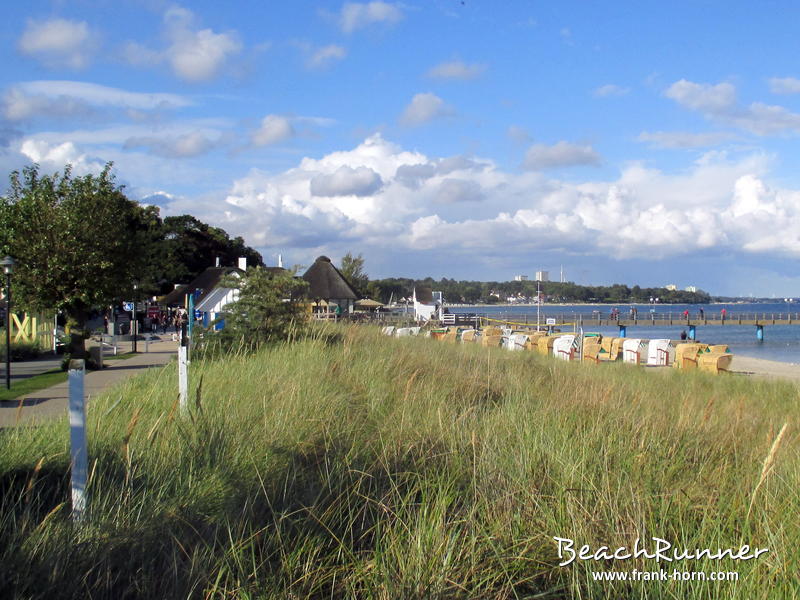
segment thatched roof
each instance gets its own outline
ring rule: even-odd
[[[358,296],[353,288],[337,268],[333,265],[328,257],[321,255],[305,273],[302,278],[309,283],[307,296],[313,299],[349,299],[356,300]]]
[[[362,299],[355,302],[355,307],[375,308],[384,306],[384,304],[368,298],[366,299]]]
[[[199,289],[200,294],[195,298],[195,303],[199,304],[207,294],[217,287],[224,276],[234,272],[240,273],[243,272],[234,267],[209,267],[188,284],[177,288],[162,298],[159,303],[166,305],[183,305],[187,294],[193,293]]]

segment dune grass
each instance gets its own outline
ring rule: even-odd
[[[177,407],[176,365],[149,371],[93,401],[88,416],[90,449],[89,518],[79,526],[70,524],[68,493],[68,426],[65,419],[33,428],[8,429],[0,435],[0,596],[22,598],[517,598],[787,598],[800,596],[800,457],[798,453],[798,388],[791,384],[665,370],[656,372],[621,364],[575,365],[536,355],[414,338],[386,339],[369,327],[330,326],[302,340],[266,349],[254,355],[191,363],[192,414],[182,418]],[[592,570],[651,571],[664,566],[642,558],[623,561],[578,561],[560,568],[554,536],[576,540],[576,545],[633,547],[635,538],[663,537],[680,548],[769,548],[769,552],[755,560],[685,561],[665,566],[671,571],[737,571],[738,582],[595,582]]]

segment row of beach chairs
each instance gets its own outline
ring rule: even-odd
[[[696,369],[718,374],[729,370],[733,357],[727,345],[713,345],[664,339],[649,340],[638,338],[605,337],[595,333],[580,335],[570,333],[550,334],[544,331],[521,331],[506,327],[487,326],[481,330],[452,327],[422,331],[420,327],[397,328],[390,326],[383,328],[383,334],[398,337],[422,335],[447,342],[477,343],[485,347],[501,347],[511,351],[533,351],[567,361],[579,360],[596,363],[620,361],[624,363],[654,366],[669,366],[681,369]]]

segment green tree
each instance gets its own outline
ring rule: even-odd
[[[300,332],[307,320],[304,292],[307,287],[307,282],[294,276],[294,272],[288,271],[274,273],[262,267],[252,267],[241,277],[229,276],[222,285],[238,290],[238,299],[225,307],[224,316],[224,328],[215,336],[224,348],[241,348],[252,350],[268,343],[288,339],[293,332]]]
[[[356,258],[349,252],[342,258],[340,271],[345,278],[353,287],[360,296],[364,296],[367,292],[367,287],[369,283],[369,278],[363,269],[365,261],[360,253]]]
[[[132,281],[141,277],[145,252],[141,252],[141,245],[148,240],[153,214],[127,198],[111,172],[112,163],[108,163],[100,174],[74,177],[68,165],[61,174],[40,175],[38,164],[10,174],[10,191],[0,201],[0,253],[11,255],[15,260],[14,292],[19,307],[32,311],[59,309],[66,314],[71,331],[69,353],[75,357],[85,357],[85,325],[90,311],[132,292]]]
[[[217,258],[223,266],[236,266],[238,257],[246,257],[249,266],[263,266],[262,256],[255,250],[247,246],[241,237],[230,238],[227,232],[220,228],[211,226],[190,215],[168,216],[161,221],[158,237],[153,246],[153,257],[150,263],[149,276],[148,280],[153,293],[164,293],[174,288],[172,284],[189,282],[208,267],[215,265]]]

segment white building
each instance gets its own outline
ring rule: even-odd
[[[695,293],[697,293],[697,287],[695,286],[687,286],[685,289],[686,292]]]
[[[541,282],[548,282],[549,280],[549,272],[547,271],[536,271],[535,280]]]
[[[666,290],[671,291],[677,291],[677,285],[675,284],[669,284],[664,286]]]
[[[440,314],[440,310],[443,303],[442,291],[433,291],[427,287],[421,287],[413,289],[413,302],[415,318],[418,322],[421,322],[439,318]]]
[[[514,281],[526,281],[528,280],[528,276],[526,275],[515,275],[514,277]]]

